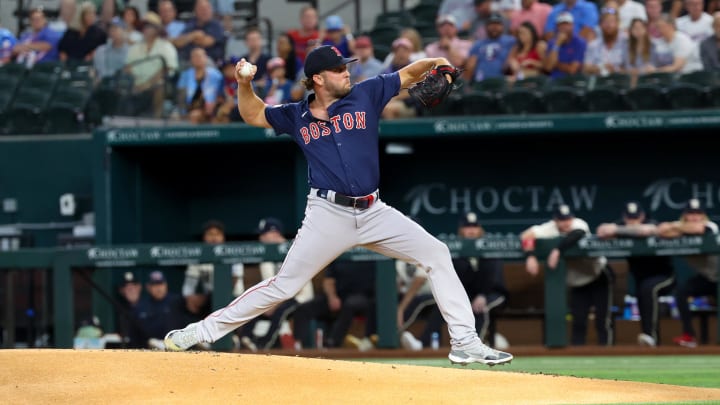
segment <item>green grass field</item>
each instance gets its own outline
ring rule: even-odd
[[[702,355],[685,355],[681,356],[565,356],[543,357],[524,357],[514,359],[511,365],[490,368],[477,364],[467,366],[471,368],[542,374],[550,374],[607,379],[647,382],[700,387],[720,388],[720,356]],[[447,359],[366,359],[365,361],[400,364],[446,367],[462,367],[450,365]]]

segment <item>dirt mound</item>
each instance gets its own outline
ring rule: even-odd
[[[711,400],[720,400],[720,389],[695,388],[656,384],[563,377],[493,371],[379,364],[294,357],[204,352],[175,353],[121,350],[89,351],[39,349],[35,350],[0,350],[0,397],[6,403],[135,403],[139,402],[186,403],[284,403],[291,404],[346,403],[368,404],[373,403],[500,403],[509,404],[649,402]]]

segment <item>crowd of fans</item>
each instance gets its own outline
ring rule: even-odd
[[[553,5],[533,0],[444,0],[440,4],[434,21],[436,32],[423,36],[413,27],[405,27],[393,41],[386,57],[377,59],[371,36],[355,36],[339,15],[331,15],[320,22],[317,10],[309,6],[301,9],[298,28],[285,31],[275,39],[273,54],[267,54],[266,39],[260,29],[249,25],[244,32],[246,55],[226,55],[228,5],[224,1],[197,0],[190,20],[179,21],[173,0],[149,1],[150,11],[142,15],[132,5],[121,9],[112,1],[61,0],[57,20],[48,21],[41,8],[30,12],[28,29],[16,36],[7,29],[0,28],[0,63],[20,63],[30,68],[37,63],[56,61],[94,64],[98,78],[109,77],[120,71],[131,71],[134,81],[134,92],[146,95],[156,116],[173,113],[194,123],[239,121],[232,66],[243,57],[259,67],[254,82],[258,94],[268,103],[274,104],[300,100],[307,94],[301,83],[305,54],[316,45],[333,45],[345,56],[360,59],[351,68],[352,81],[357,81],[382,73],[395,71],[421,57],[446,57],[453,64],[464,69],[464,78],[468,83],[503,77],[510,83],[536,76],[559,77],[576,74],[603,76],[614,73],[628,73],[635,81],[639,75],[655,72],[684,73],[720,69],[720,1],[676,0],[664,4],[659,0],[606,0],[601,4],[585,0],[562,0]],[[384,118],[410,117],[419,114],[420,108],[402,91],[384,110]],[[177,85],[178,93],[169,101],[167,88],[157,84],[165,80]],[[139,63],[154,56],[163,63]],[[98,18],[97,3],[103,7]]]

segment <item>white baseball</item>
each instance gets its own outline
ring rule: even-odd
[[[252,65],[249,63],[245,63],[241,68],[239,72],[239,73],[241,77],[245,77],[250,76],[252,72],[251,67]]]

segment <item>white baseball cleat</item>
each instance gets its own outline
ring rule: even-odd
[[[401,344],[403,348],[407,350],[418,351],[423,349],[423,345],[421,341],[414,337],[410,331],[404,331],[401,335]]]
[[[640,333],[637,337],[637,341],[639,345],[649,347],[656,347],[657,345],[656,341],[653,337],[649,335],[644,333]]]
[[[514,357],[509,353],[493,349],[484,344],[480,339],[478,339],[466,346],[453,348],[449,354],[448,357],[452,364],[466,365],[472,363],[480,363],[492,366],[500,364],[510,363]]]
[[[167,351],[184,351],[199,343],[200,343],[197,333],[197,323],[191,323],[183,329],[179,329],[168,332],[164,339],[165,349]]]

